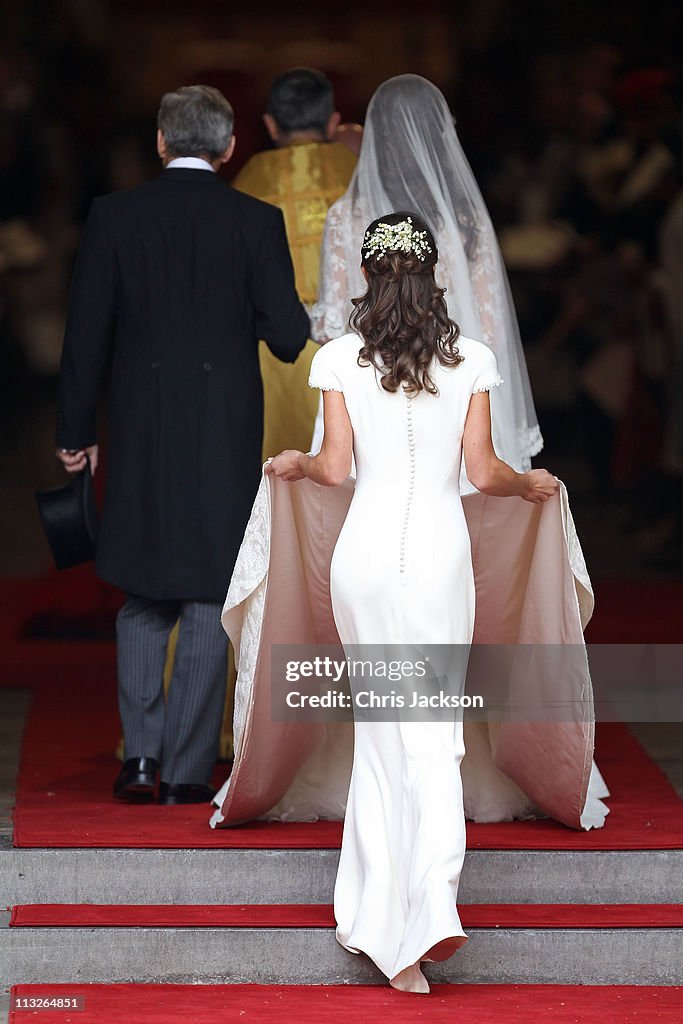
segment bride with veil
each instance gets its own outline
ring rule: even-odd
[[[434,232],[441,256],[436,278],[445,289],[449,315],[459,324],[464,335],[484,342],[494,352],[505,386],[492,397],[491,408],[494,447],[499,457],[519,471],[529,470],[531,457],[541,450],[543,443],[535,410],[515,312],[503,262],[489,214],[460,143],[446,99],[434,85],[418,75],[406,74],[389,79],[376,90],[368,106],[359,160],[346,192],[329,210],[322,244],[320,290],[311,315],[312,337],[321,344],[346,333],[352,298],[363,294],[364,286],[358,254],[366,225],[375,218],[397,209],[414,211]],[[319,415],[312,450],[320,450],[322,419]],[[463,491],[471,490],[463,474]]]
[[[592,759],[594,738],[592,693],[582,633],[594,607],[592,589],[564,489],[539,511],[476,491],[462,468],[460,483],[474,561],[476,604],[471,691],[491,677],[491,659],[513,651],[512,665],[505,670],[511,706],[565,707],[557,716],[525,723],[505,715],[465,723],[465,754],[461,766],[466,817],[483,823],[542,815],[581,829],[603,826],[608,810],[602,799],[610,795]],[[366,224],[395,210],[411,210],[433,230],[440,256],[435,279],[445,290],[449,317],[459,324],[463,334],[492,348],[504,386],[491,390],[491,432],[496,455],[519,472],[526,472],[542,443],[505,270],[488,213],[461,148],[447,104],[438,89],[420,76],[404,75],[382,84],[369,105],[360,159],[347,192],[329,211],[324,237],[319,298],[311,314],[315,340],[327,342],[347,334],[353,298],[365,292],[359,257]],[[231,776],[216,796],[212,827],[226,827],[257,818],[285,821],[344,818],[353,746],[348,724],[279,722],[272,715],[274,672],[271,652],[281,645],[339,645],[329,594],[330,559],[354,491],[354,480],[330,489],[304,481],[291,486],[264,475],[225,601],[223,623],[235,647],[238,671],[234,716],[235,762]],[[558,671],[557,654],[570,667]]]

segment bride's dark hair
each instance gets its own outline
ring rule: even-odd
[[[372,365],[381,371],[381,387],[393,393],[402,387],[413,396],[423,390],[436,395],[438,389],[428,373],[434,357],[443,365],[454,366],[463,360],[456,346],[460,328],[449,318],[443,290],[434,281],[434,268],[438,259],[438,252],[432,232],[416,214],[405,212],[395,212],[379,218],[371,223],[366,230],[362,250],[362,263],[368,286],[364,296],[352,299],[354,308],[349,324],[364,340],[357,360],[360,366]],[[409,248],[389,248],[400,236],[384,229],[407,222],[402,234]]]

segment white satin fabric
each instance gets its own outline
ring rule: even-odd
[[[342,814],[351,749],[351,731],[344,725],[273,722],[268,704],[268,651],[274,641],[330,643],[338,638],[351,654],[353,644],[469,645],[475,632],[475,596],[482,643],[513,643],[528,634],[535,642],[576,643],[581,634],[580,594],[588,610],[592,597],[579,579],[586,571],[582,560],[573,573],[566,554],[576,543],[565,497],[552,518],[516,499],[498,499],[496,515],[488,518],[483,494],[460,499],[461,440],[471,394],[500,384],[495,359],[487,346],[463,337],[458,344],[465,361],[455,367],[433,369],[439,395],[388,393],[380,387],[374,368],[358,366],[359,337],[348,334],[317,352],[311,370],[311,385],[343,392],[353,428],[357,479],[349,509],[349,488],[316,488],[307,481],[292,486],[273,481],[282,512],[277,515],[260,492],[230,586],[223,620],[238,655],[235,734],[237,757],[231,778],[217,797],[212,826],[223,826],[258,814],[288,820]],[[335,903],[338,941],[352,952],[364,951],[390,979],[422,958],[433,945],[449,937],[466,941],[454,902],[466,846],[460,766],[466,747],[460,722],[357,722]],[[569,682],[575,721],[476,725],[470,769],[478,791],[469,810],[476,815],[478,802],[504,817],[532,814],[537,805],[578,827],[586,807],[592,751],[590,684],[584,659]],[[510,683],[540,695],[561,685],[540,659],[533,675]],[[506,525],[507,561],[491,581],[492,537],[500,534],[501,512]],[[540,779],[539,761],[558,756],[556,775]],[[474,512],[467,518],[463,502],[469,501]],[[276,523],[283,530],[273,545]]]
[[[214,800],[218,808],[211,818],[211,827],[228,827],[259,818],[277,821],[338,820],[344,818],[353,752],[353,729],[348,723],[300,725],[273,721],[271,713],[271,645],[276,644],[339,644],[329,591],[330,560],[355,488],[352,477],[338,488],[324,488],[305,480],[294,486],[263,475],[225,602],[222,622],[235,647],[237,666],[234,721],[235,759],[233,770]],[[477,493],[462,497],[473,557],[476,597],[474,645],[517,644],[580,645],[593,608],[593,594],[568,503],[563,484],[557,497],[538,507],[517,499],[493,498]],[[569,679],[522,674],[513,684],[528,702],[549,695],[574,711],[566,722],[520,724],[508,719],[464,724],[466,754],[461,764],[466,817],[476,821],[504,821],[531,816],[549,816],[573,828],[601,827],[609,810],[601,801],[609,794],[592,761],[593,741],[590,676],[586,671]],[[467,692],[476,693],[480,683],[476,672],[469,671]]]
[[[404,648],[407,657],[427,645],[470,645],[474,626],[475,590],[469,536],[460,495],[461,441],[471,395],[500,385],[495,359],[486,345],[464,338],[458,340],[463,362],[453,368],[436,364],[431,372],[439,394],[420,393],[416,396],[382,390],[376,369],[358,364],[359,336],[351,334],[328,343],[314,358],[309,381],[315,387],[343,392],[352,427],[357,478],[352,502],[335,547],[330,569],[330,589],[335,625],[348,657],[360,654],[356,645],[382,645],[388,661]],[[353,763],[334,900],[338,941],[350,951],[367,953],[389,979],[416,963],[437,943],[451,937],[466,941],[456,908],[457,889],[465,851],[465,826],[459,765],[464,754],[463,728],[454,713],[450,722],[387,721],[355,722]],[[463,659],[454,689],[463,693],[466,663]],[[443,544],[434,543],[447,522]]]

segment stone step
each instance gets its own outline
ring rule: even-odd
[[[224,850],[73,849],[4,849],[0,849],[0,906],[34,903],[222,903],[329,903],[333,890],[339,850],[228,849]],[[468,850],[458,895],[461,903],[683,903],[683,850],[613,851],[559,851]]]
[[[332,928],[8,928],[6,915],[0,930],[0,954],[5,984],[150,982],[207,984],[232,983],[291,984],[374,984],[382,981],[380,973],[366,957],[350,955],[337,944]],[[682,983],[680,928],[469,928],[470,942],[446,963],[426,965],[425,972],[432,980],[463,984],[505,983],[670,985]]]

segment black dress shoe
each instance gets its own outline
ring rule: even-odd
[[[132,758],[126,760],[114,784],[113,793],[115,799],[133,802],[149,802],[153,799],[159,765],[155,759],[146,757]]]
[[[159,804],[167,805],[205,803],[209,803],[213,798],[216,791],[208,786],[200,784],[170,784],[161,782],[159,789]]]

